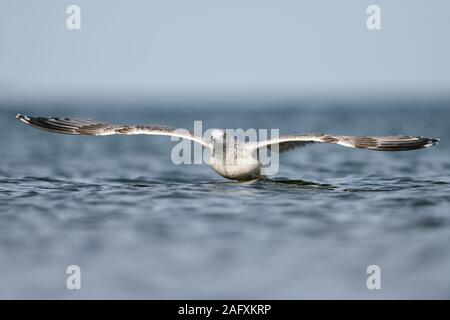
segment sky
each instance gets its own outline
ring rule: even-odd
[[[450,1],[442,0],[340,0],[157,0],[42,0],[36,1],[14,0],[1,0],[0,5],[0,99],[87,95],[98,96],[156,95],[169,96],[249,95],[268,94],[290,95],[387,92],[446,94],[450,91]],[[81,30],[70,30],[66,27],[67,7],[74,4],[81,8]],[[366,8],[373,3],[381,8],[381,30],[368,30]]]

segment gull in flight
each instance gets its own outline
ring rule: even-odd
[[[240,142],[235,139],[230,140],[225,130],[221,129],[212,130],[210,139],[206,140],[191,133],[164,126],[154,125],[138,125],[134,126],[124,125],[117,125],[73,118],[39,117],[30,117],[18,114],[16,118],[29,125],[43,130],[62,134],[103,136],[110,135],[132,135],[139,134],[148,135],[171,136],[188,139],[200,144],[211,152],[209,164],[220,175],[228,179],[242,181],[254,180],[265,177],[261,173],[263,165],[255,154],[261,149],[266,148],[281,153],[310,144],[321,143],[336,144],[352,148],[357,148],[381,151],[407,151],[430,147],[437,144],[439,139],[410,136],[339,136],[324,134],[304,134],[286,135],[275,138],[257,142]],[[239,159],[237,162],[224,161],[224,159]]]

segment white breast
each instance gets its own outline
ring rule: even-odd
[[[228,179],[244,181],[245,180],[252,180],[261,177],[261,163],[253,157],[249,149],[244,145],[227,147],[224,151],[221,146],[214,146],[217,147],[211,159],[210,164],[217,173]]]

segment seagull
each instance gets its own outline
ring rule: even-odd
[[[406,151],[427,148],[437,144],[440,139],[417,136],[341,136],[317,133],[311,134],[303,134],[285,135],[256,142],[248,142],[231,139],[223,129],[212,129],[209,139],[199,137],[186,130],[180,130],[166,126],[154,125],[118,125],[75,118],[43,117],[30,117],[19,114],[15,118],[25,123],[36,128],[55,133],[74,135],[89,135],[96,136],[119,135],[148,135],[169,136],[187,139],[200,144],[209,150],[211,155],[209,165],[220,175],[227,179],[241,181],[250,181],[265,178],[262,172],[264,166],[258,157],[259,151],[265,148],[281,153],[312,144],[321,143],[336,144],[351,148],[356,148],[380,151]]]

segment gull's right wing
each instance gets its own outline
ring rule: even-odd
[[[281,136],[278,138],[262,141],[252,146],[255,150],[263,148],[270,148],[274,145],[277,145],[280,153],[303,146],[316,143],[327,143],[340,145],[353,148],[359,148],[380,151],[405,151],[426,148],[437,144],[439,139],[414,136],[338,136],[323,134],[307,134],[303,135],[291,135]]]

